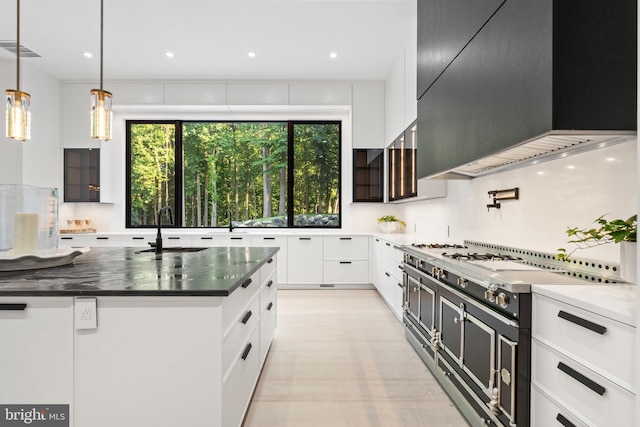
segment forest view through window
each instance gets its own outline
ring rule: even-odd
[[[158,209],[170,206],[174,214],[174,227],[228,227],[231,220],[233,227],[340,227],[340,174],[341,122],[301,122],[297,121],[267,122],[132,121],[127,122],[127,227],[156,227]],[[170,226],[163,219],[163,227]]]

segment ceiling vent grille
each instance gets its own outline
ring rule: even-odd
[[[15,55],[17,51],[17,45],[16,41],[0,41],[0,48],[3,48]],[[42,56],[27,48],[21,44],[20,47],[20,58],[29,58],[40,57]]]

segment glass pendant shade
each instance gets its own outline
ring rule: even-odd
[[[6,92],[6,137],[22,141],[30,140],[30,94],[17,90],[8,89]]]
[[[106,141],[111,140],[112,136],[112,93],[99,89],[91,89],[91,137]]]

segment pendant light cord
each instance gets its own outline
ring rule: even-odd
[[[17,64],[16,68],[17,80],[17,91],[20,91],[20,0],[17,0],[17,37],[16,46]]]
[[[100,3],[100,89],[102,92],[103,88],[103,17],[104,13],[103,10],[104,10],[103,6],[104,0],[101,0]]]

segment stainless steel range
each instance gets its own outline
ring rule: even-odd
[[[608,282],[616,279],[579,273],[567,274],[567,268],[555,261],[552,254],[541,254],[519,249],[466,241],[464,245],[441,245],[437,244],[402,246],[404,254],[404,320],[408,340],[448,393],[472,426],[529,426],[530,370],[531,284],[585,284],[585,279]]]

